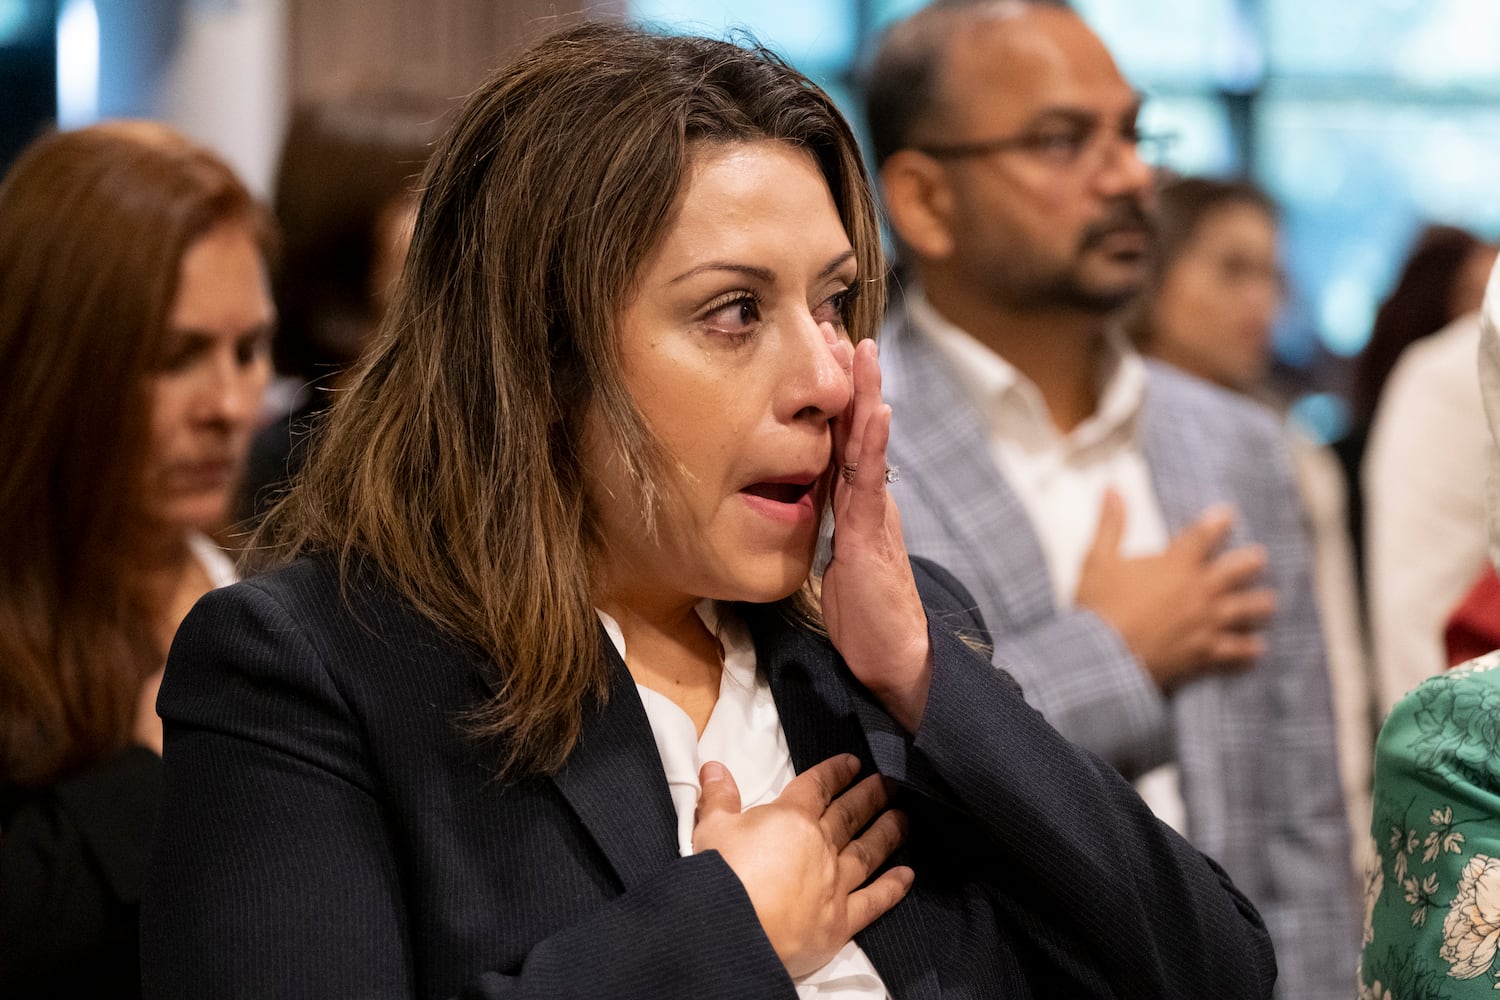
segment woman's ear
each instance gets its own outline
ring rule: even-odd
[[[936,159],[916,150],[906,149],[890,155],[879,172],[889,221],[899,239],[917,258],[944,259],[954,251],[951,226],[953,195],[945,171]]]

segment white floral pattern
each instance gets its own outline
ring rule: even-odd
[[[1461,873],[1455,896],[1443,925],[1443,942],[1439,955],[1452,965],[1448,974],[1455,979],[1471,979],[1488,972],[1494,963],[1497,951],[1500,947],[1500,860],[1476,853],[1465,865]]]
[[[1423,863],[1430,863],[1442,852],[1461,854],[1465,839],[1464,834],[1453,829],[1454,825],[1453,810],[1451,805],[1433,811],[1429,820],[1434,828],[1423,841],[1424,850]]]
[[[1383,889],[1384,877],[1378,848],[1372,836],[1367,854],[1368,862],[1365,869],[1364,890],[1364,923],[1362,941],[1362,947],[1371,943],[1374,938],[1374,926],[1373,921],[1375,908]]]
[[[1404,880],[1403,885],[1405,901],[1413,907],[1411,918],[1412,926],[1417,927],[1425,925],[1428,909],[1435,904],[1433,897],[1438,893],[1440,885],[1436,874],[1427,874],[1420,883],[1415,877]]]
[[[1381,981],[1377,980],[1367,986],[1361,983],[1358,993],[1358,1000],[1396,1000],[1393,993],[1381,985]]]

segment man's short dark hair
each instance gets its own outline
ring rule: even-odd
[[[1072,10],[1067,0],[936,0],[912,15],[891,25],[882,35],[863,75],[866,122],[871,140],[873,160],[877,169],[894,153],[910,145],[919,122],[934,111],[936,100],[936,80],[944,51],[960,22],[978,8],[997,6],[999,2]]]

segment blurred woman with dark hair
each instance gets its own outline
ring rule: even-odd
[[[409,245],[417,198],[416,183],[440,126],[443,108],[435,102],[414,97],[372,94],[305,104],[294,111],[285,137],[277,175],[274,207],[281,238],[279,259],[271,282],[279,316],[271,357],[279,377],[271,388],[283,406],[255,436],[236,513],[237,520],[251,522],[262,514],[301,466],[317,417],[326,409],[344,374],[358,362],[384,315]]]
[[[1169,181],[1159,193],[1153,270],[1148,285],[1127,317],[1127,329],[1142,350],[1182,369],[1236,391],[1245,392],[1258,387],[1268,371],[1272,356],[1271,334],[1284,292],[1279,256],[1279,211],[1269,196],[1250,182],[1187,177]]]
[[[1424,227],[1416,238],[1393,287],[1379,307],[1368,342],[1358,357],[1351,395],[1351,435],[1367,435],[1383,387],[1402,352],[1413,342],[1437,332],[1456,318],[1477,311],[1482,303],[1486,283],[1497,249],[1466,230],[1454,226],[1435,224]]]
[[[1431,227],[1425,231],[1392,294],[1381,307],[1355,390],[1357,424],[1340,448],[1359,484],[1363,577],[1379,710],[1382,717],[1409,689],[1450,664],[1445,648],[1445,625],[1477,578],[1488,570],[1482,468],[1490,448],[1474,361],[1480,340],[1478,313],[1485,279],[1496,258],[1496,248],[1452,227]]]
[[[1159,193],[1157,253],[1150,282],[1129,316],[1128,328],[1144,352],[1222,386],[1257,397],[1267,397],[1265,382],[1273,357],[1272,332],[1284,297],[1278,207],[1264,191],[1248,181],[1185,177],[1167,182]],[[1371,720],[1372,693],[1346,527],[1346,495],[1335,458],[1290,426],[1287,441],[1295,463],[1304,519],[1312,531],[1315,590],[1326,648],[1337,735],[1340,773],[1353,842],[1361,852],[1367,838],[1373,730]],[[1356,855],[1350,862],[1359,871],[1365,859]]]
[[[184,613],[203,592],[232,580],[233,569],[207,536],[224,522],[266,378],[272,317],[264,263],[269,221],[225,163],[161,125],[117,121],[43,138],[22,154],[0,186],[0,422],[11,435],[0,474],[0,534],[7,550],[0,562],[0,992],[17,996],[131,995],[138,992],[136,918],[145,858],[159,797],[161,728],[153,703],[169,644]]]
[[[1465,229],[1433,223],[1420,230],[1388,296],[1380,303],[1368,342],[1356,360],[1350,395],[1350,428],[1331,446],[1342,466],[1349,499],[1348,528],[1353,547],[1357,582],[1363,594],[1366,580],[1365,543],[1365,499],[1361,481],[1364,458],[1381,393],[1401,354],[1412,344],[1443,329],[1456,319],[1477,311],[1482,301],[1486,280],[1496,256],[1496,248]]]

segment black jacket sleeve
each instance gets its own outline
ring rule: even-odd
[[[1023,700],[1019,687],[980,650],[985,627],[963,585],[940,567],[918,560],[913,563],[927,610],[934,672],[923,722],[913,739],[870,702],[859,711],[880,770],[977,827],[993,847],[994,865],[986,876],[996,881],[1001,909],[1032,955],[1036,995],[1160,998],[1269,998],[1277,974],[1272,947],[1261,917],[1221,868],[1154,816],[1129,783],[1100,758],[1069,743]]]

